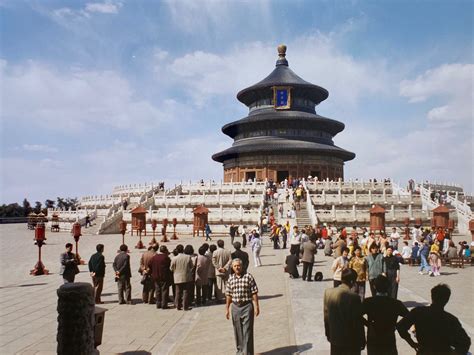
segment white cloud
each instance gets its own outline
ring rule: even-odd
[[[330,97],[337,97],[337,105],[354,106],[358,104],[359,99],[367,95],[386,94],[395,88],[393,83],[397,82],[386,68],[384,61],[366,61],[358,60],[340,51],[332,37],[321,34],[310,36],[303,36],[288,43],[287,57],[291,69],[305,80],[324,87],[330,92]],[[224,54],[220,54],[201,51],[195,51],[169,61],[167,67],[173,76],[170,80],[177,80],[182,87],[186,88],[196,103],[201,103],[217,95],[235,95],[238,91],[259,81],[272,71],[277,58],[276,44],[255,42],[234,47]],[[161,76],[163,64],[160,60],[156,67]]]
[[[197,1],[193,0],[164,0],[167,6],[172,20],[177,28],[182,31],[189,34],[198,34],[204,37],[210,34],[214,36],[224,31],[230,26],[235,23],[235,17],[237,12],[241,11],[249,21],[246,25],[251,26],[251,18],[254,16],[258,18],[261,25],[261,29],[269,26],[271,19],[271,2],[267,0],[251,1],[247,2],[239,1],[235,1],[201,0]]]
[[[54,153],[58,152],[58,149],[54,147],[48,146],[50,145],[34,144],[23,144],[22,147],[23,150],[29,152],[37,152],[50,153]]]
[[[87,3],[85,7],[85,11],[90,12],[94,12],[106,14],[117,14],[119,10],[122,5],[121,3],[117,3],[115,4],[110,2],[107,2],[103,3]]]
[[[373,128],[358,124],[346,130],[336,137],[336,144],[356,153],[356,159],[345,164],[345,178],[375,178],[379,179],[390,178],[404,185],[411,178],[421,181],[427,180],[461,184],[471,195],[474,190],[474,186],[472,166],[473,157],[472,144],[472,136],[468,130],[464,131],[456,129],[448,130],[441,130],[435,127],[429,127],[401,132],[395,135],[391,132],[373,127]]]
[[[88,126],[98,127],[102,125],[122,129],[130,129],[137,132],[156,127],[165,121],[173,118],[178,105],[172,100],[164,100],[159,103],[159,109],[152,103],[139,97],[137,93],[132,89],[127,80],[114,71],[91,71],[80,69],[71,69],[61,72],[39,63],[31,62],[24,65],[16,66],[2,65],[2,98],[3,104],[1,116],[29,122],[50,130],[81,130]]]
[[[408,98],[409,102],[414,103],[425,102],[432,99],[440,106],[435,106],[427,112],[427,117],[431,123],[447,127],[468,123],[472,124],[473,114],[473,98],[474,64],[467,64],[456,63],[452,64],[445,64],[433,69],[429,70],[412,80],[403,80],[400,84],[400,95]]]

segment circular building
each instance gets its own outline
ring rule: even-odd
[[[237,93],[237,99],[250,109],[247,117],[222,126],[222,132],[235,140],[230,148],[213,155],[211,159],[224,164],[224,182],[248,180],[249,179],[282,181],[286,178],[306,177],[310,175],[319,179],[332,179],[343,178],[343,170],[344,162],[354,159],[355,154],[334,145],[333,137],[344,129],[344,123],[316,114],[315,107],[328,97],[328,90],[305,81],[291,70],[286,59],[286,46],[280,45],[278,49],[279,57],[276,63],[276,67],[265,79]]]

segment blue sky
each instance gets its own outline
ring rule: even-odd
[[[114,185],[165,180],[171,183],[187,179],[222,178],[222,167],[210,159],[212,154],[231,145],[232,141],[221,133],[220,128],[226,123],[245,117],[247,109],[234,98],[238,91],[260,80],[273,70],[278,43],[288,44],[287,58],[292,69],[304,79],[326,88],[331,95],[317,107],[317,113],[346,123],[346,130],[335,137],[335,144],[357,153],[356,159],[345,165],[346,178],[390,177],[403,184],[410,178],[452,182],[463,185],[467,191],[473,192],[473,1],[85,1],[18,1],[0,0],[1,178],[0,203],[20,202],[25,196],[31,201],[60,197],[109,193]]]

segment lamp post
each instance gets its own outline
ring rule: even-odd
[[[139,240],[136,246],[134,247],[137,249],[143,249],[145,248],[142,241],[142,231],[144,228],[144,224],[142,220],[138,220],[138,226]]]
[[[153,233],[153,235],[152,239],[149,244],[152,245],[157,244],[157,242],[155,238],[155,231],[157,227],[158,221],[156,219],[152,219],[151,221],[151,225]]]
[[[119,226],[120,232],[122,235],[122,244],[126,244],[125,243],[124,237],[126,232],[127,226],[127,222],[123,220],[122,219],[119,223]]]
[[[45,275],[49,274],[49,272],[45,267],[41,260],[41,248],[44,242],[45,238],[45,227],[44,223],[41,222],[36,225],[35,230],[35,243],[38,247],[39,252],[38,257],[38,261],[35,266],[33,270],[30,271],[30,275],[38,276],[39,275]]]
[[[173,228],[173,235],[171,239],[174,240],[175,240],[179,239],[176,234],[176,227],[178,223],[177,218],[173,218],[172,222]]]
[[[77,262],[77,263],[81,265],[85,264],[85,261],[81,259],[81,258],[78,251],[78,243],[81,236],[81,226],[79,222],[75,222],[72,227],[72,234],[75,241],[76,256]]]
[[[162,231],[162,237],[161,242],[168,242],[167,235],[166,236],[166,231],[168,223],[168,219],[166,218],[164,218],[162,222],[163,226]]]

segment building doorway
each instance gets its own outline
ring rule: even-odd
[[[279,183],[283,181],[288,178],[289,175],[289,171],[277,171],[277,182]]]
[[[311,171],[310,175],[314,178],[318,178],[316,179],[321,180],[321,172],[319,171]]]
[[[254,181],[256,177],[256,172],[254,171],[247,171],[249,172],[245,172],[245,181],[249,181],[250,180]]]

